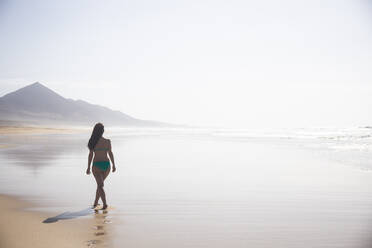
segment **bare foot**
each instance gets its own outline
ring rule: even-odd
[[[103,210],[107,209],[108,205],[106,203],[104,206],[103,204],[102,210]]]

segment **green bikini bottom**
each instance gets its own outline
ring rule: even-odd
[[[100,170],[105,171],[109,168],[110,164],[110,162],[108,161],[95,161],[97,162],[93,162],[93,166],[95,166],[99,168]]]

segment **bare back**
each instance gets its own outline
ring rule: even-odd
[[[109,139],[104,139],[106,138],[101,137],[98,141],[96,145],[93,150],[94,152],[94,157],[93,161],[109,161],[109,159],[107,155],[111,150],[111,143]]]

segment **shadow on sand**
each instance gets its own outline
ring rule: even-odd
[[[82,210],[74,212],[65,212],[59,215],[45,219],[43,222],[44,223],[52,223],[56,222],[60,220],[76,218],[83,216],[89,215],[95,213],[95,210],[91,208],[87,208]]]
[[[65,212],[59,215],[45,219],[42,223],[53,223],[65,219],[70,219],[88,215],[93,214],[95,221],[91,229],[94,229],[94,233],[95,238],[91,240],[87,240],[86,243],[87,247],[97,247],[97,245],[104,245],[107,241],[106,237],[107,233],[106,226],[107,228],[107,224],[111,223],[111,219],[109,218],[107,210],[95,209],[91,208],[87,208],[80,211],[72,212]]]

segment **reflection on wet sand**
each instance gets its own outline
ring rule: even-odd
[[[38,135],[6,136],[0,137],[0,146],[2,149],[0,153],[0,159],[5,159],[9,165],[10,163],[30,169],[36,174],[43,168],[53,165],[53,162],[61,159],[65,159],[66,156],[70,157],[75,155],[85,160],[88,152],[87,146],[87,142],[89,138],[86,134],[60,135],[47,134],[49,135]],[[120,145],[128,141],[116,141],[116,145]]]
[[[0,142],[8,146],[2,150],[0,155],[4,156],[8,163],[12,163],[18,166],[22,166],[32,170],[36,173],[42,168],[50,166],[52,162],[67,154],[80,153],[86,152],[86,137],[83,135],[71,135],[67,136],[55,135],[37,135],[33,136],[1,137]]]

